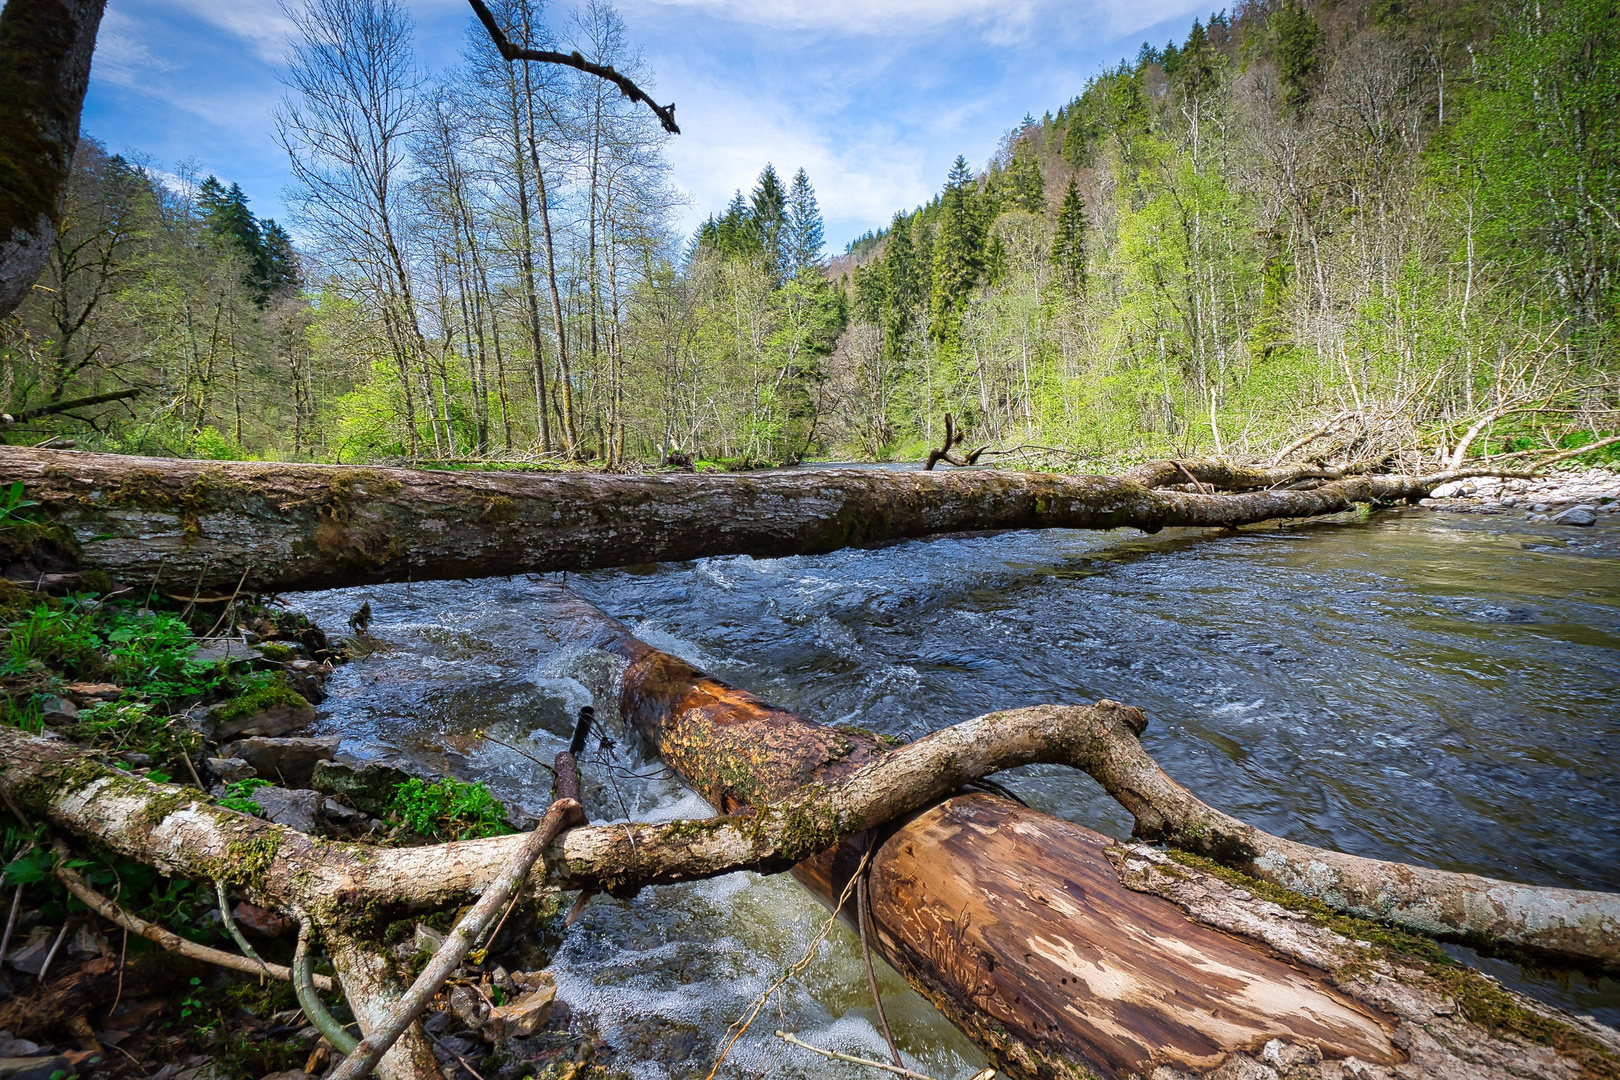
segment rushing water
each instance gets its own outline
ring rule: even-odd
[[[1168,771],[1210,803],[1275,833],[1341,850],[1550,885],[1620,891],[1620,520],[1578,529],[1413,509],[1232,533],[1051,532],[951,537],[820,556],[765,560],[737,557],[569,576],[579,590],[646,640],[780,704],[827,723],[853,723],[908,739],[997,708],[1107,697],[1144,707],[1152,721],[1143,742]],[[369,598],[383,649],[333,676],[324,724],[357,757],[404,754],[431,768],[486,780],[502,797],[536,810],[548,799],[549,778],[525,757],[471,735],[478,728],[547,760],[565,743],[575,709],[592,701],[610,715],[610,665],[559,640],[535,614],[530,581],[514,579],[346,590],[293,598],[331,630]],[[597,898],[567,936],[553,964],[564,999],[596,1020],[623,1067],[647,1079],[705,1073],[720,1036],[783,967],[800,958],[826,913],[789,879],[743,873],[704,883],[648,889],[631,901]],[[773,1039],[777,1026],[843,1051],[884,1058],[855,937],[841,925],[733,1053],[731,1076],[861,1076]],[[591,818],[662,820],[710,811],[625,738],[586,764]],[[977,1050],[884,967],[880,978],[895,1035],[913,1068],[955,1080],[983,1063]],[[1031,805],[1122,837],[1130,819],[1086,777],[1059,767],[1032,767],[1000,777]],[[1561,1006],[1620,1023],[1620,984],[1529,975],[1495,962],[1486,970]]]

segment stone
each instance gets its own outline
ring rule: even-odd
[[[1465,486],[1461,481],[1452,481],[1436,486],[1431,492],[1431,497],[1439,499],[1454,497],[1464,492]]]
[[[227,1069],[213,1061],[208,1061],[175,1074],[174,1080],[234,1080],[233,1074]]]
[[[489,1007],[479,993],[471,987],[464,984],[455,987],[450,994],[450,1009],[467,1027],[475,1029],[481,1028],[488,1014]]]
[[[87,705],[116,700],[122,696],[123,690],[115,684],[101,683],[69,682],[62,685],[63,693],[73,700],[76,704],[82,707]]]
[[[214,721],[213,739],[220,742],[251,736],[278,737],[288,735],[313,723],[318,717],[314,707],[306,703],[278,703],[250,716],[226,721],[220,718],[212,708],[207,715]]]
[[[78,714],[78,707],[68,698],[54,695],[44,698],[41,703],[41,719],[47,725],[57,725],[70,724],[76,721]]]
[[[397,786],[410,778],[410,774],[403,770],[383,763],[354,764],[332,760],[323,760],[315,763],[310,782],[311,787],[326,794],[342,797],[345,802],[366,814],[375,817],[385,817]]]
[[[0,1032],[0,1057],[32,1057],[40,1054],[40,1045],[29,1040],[13,1037],[10,1032]]]
[[[1550,504],[1544,501],[1536,501],[1531,508],[1534,513],[1546,513],[1550,508]]]
[[[1596,524],[1596,515],[1590,507],[1576,506],[1562,511],[1551,519],[1552,523],[1567,526],[1589,527]]]
[[[228,784],[240,780],[258,777],[258,771],[245,760],[237,757],[210,757],[205,760],[205,765],[224,783]]]
[[[105,951],[103,944],[91,926],[82,923],[66,945],[68,955],[76,959],[81,959],[104,955]]]
[[[232,910],[232,917],[239,927],[263,937],[274,938],[282,936],[291,929],[291,923],[277,914],[261,907],[244,901],[234,906]]]
[[[309,1074],[300,1069],[293,1069],[267,1074],[259,1080],[309,1080]]]
[[[414,942],[417,951],[431,955],[437,952],[444,942],[444,934],[422,923],[417,923],[415,927]]]
[[[309,789],[299,789],[291,790],[272,786],[259,788],[249,793],[248,798],[259,806],[270,821],[306,833],[314,833],[317,811],[321,798],[320,793]]]
[[[1529,513],[1526,517],[1526,522],[1532,524],[1537,524],[1546,523],[1550,520],[1547,514],[1543,513]]]
[[[363,823],[367,818],[362,812],[339,801],[334,797],[328,797],[323,800],[321,811],[324,818],[328,821],[340,826],[348,826]]]
[[[8,956],[6,962],[15,969],[36,976],[40,973],[55,937],[55,928],[42,926],[34,928],[24,946],[14,949]]]
[[[0,1058],[0,1077],[4,1080],[49,1080],[59,1072],[68,1075],[77,1075],[68,1059],[60,1054],[52,1056],[16,1057]]]
[[[258,775],[292,788],[306,788],[310,786],[316,762],[331,760],[339,744],[340,738],[267,737],[255,736],[232,743],[222,749],[223,755],[245,761]]]
[[[533,1036],[545,1025],[557,993],[555,985],[546,985],[522,995],[510,1004],[490,1009],[483,1031],[487,1040],[496,1041],[505,1038],[523,1038]]]
[[[241,667],[259,659],[259,654],[239,638],[219,637],[215,638],[199,639],[193,651],[191,659],[196,663],[203,664],[220,663],[232,668]]]

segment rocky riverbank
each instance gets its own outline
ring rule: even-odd
[[[1596,467],[1585,469],[1556,471],[1533,479],[1480,477],[1450,482],[1435,489],[1431,497],[1421,501],[1421,505],[1445,511],[1496,514],[1522,514],[1529,523],[1548,523],[1577,527],[1591,527],[1608,515],[1620,515],[1620,474],[1609,468]]]

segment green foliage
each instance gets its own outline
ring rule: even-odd
[[[1272,54],[1288,106],[1297,111],[1305,106],[1315,85],[1320,67],[1321,31],[1314,17],[1300,0],[1285,0],[1271,17]]]
[[[1083,293],[1086,283],[1086,209],[1075,182],[1071,177],[1054,227],[1049,259],[1056,272],[1059,284],[1071,296]]]
[[[259,788],[273,786],[270,781],[260,778],[247,778],[242,780],[234,781],[225,786],[225,793],[216,800],[219,806],[242,813],[257,816],[263,816],[263,812],[258,803],[251,798],[251,793]]]
[[[178,717],[158,715],[147,702],[104,702],[81,710],[74,724],[73,737],[85,745],[100,749],[144,753],[156,760],[168,761],[178,768],[184,769],[181,759],[196,753],[201,747],[201,738]]]
[[[413,778],[397,785],[389,813],[398,817],[409,830],[419,835],[441,841],[502,835],[513,831],[504,822],[504,807],[492,796],[482,783],[466,783],[450,778],[434,782]]]
[[[228,721],[246,718],[278,705],[289,705],[295,707],[307,706],[307,701],[295,690],[282,673],[273,671],[253,674],[241,680],[238,693],[214,711],[221,720]]]

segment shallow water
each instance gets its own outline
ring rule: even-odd
[[[1525,525],[1521,519],[1406,510],[1238,532],[1052,532],[950,537],[819,556],[764,560],[737,557],[569,576],[576,588],[650,642],[817,721],[853,723],[908,739],[997,708],[1113,697],[1148,711],[1147,750],[1209,803],[1283,836],[1353,852],[1550,885],[1620,891],[1620,523],[1607,514],[1595,530]],[[486,780],[500,796],[536,810],[549,798],[549,778],[526,758],[471,734],[480,728],[549,762],[583,703],[611,715],[611,663],[561,642],[534,618],[531,581],[514,579],[345,590],[289,598],[332,630],[368,598],[384,649],[335,673],[323,723],[356,756],[406,754],[432,768]],[[719,1037],[776,974],[801,956],[826,913],[789,879],[740,874],[710,882],[649,889],[629,902],[597,898],[565,939],[554,966],[564,1000],[595,1017],[623,1067],[646,1079],[705,1074]],[[843,1051],[884,1059],[855,937],[839,924],[807,970],[737,1046],[727,1076],[862,1076],[773,1039],[777,1026]],[[624,738],[586,763],[588,813],[595,819],[664,819],[709,813],[707,807]],[[894,1033],[913,1067],[945,1080],[966,1076],[983,1062],[979,1052],[884,967],[880,976]],[[1130,819],[1084,775],[1035,766],[999,778],[1034,806],[1122,837]],[[1491,973],[1557,1004],[1620,1024],[1620,983],[1534,976],[1493,961]]]

